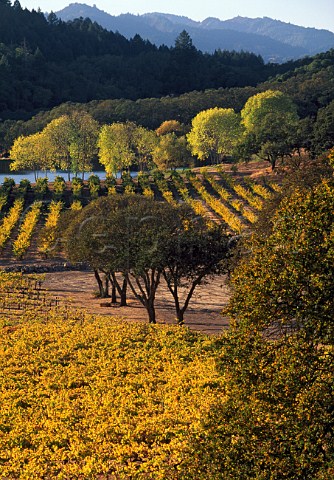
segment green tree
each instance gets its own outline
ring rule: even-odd
[[[193,44],[193,42],[189,34],[186,30],[183,30],[178,36],[175,41],[175,49],[182,50],[195,50],[195,48]]]
[[[325,180],[309,189],[297,188],[295,192],[283,199],[272,220],[273,226],[271,234],[267,237],[254,235],[251,241],[250,253],[233,274],[234,293],[228,310],[236,325],[247,330],[265,331],[276,336],[302,330],[310,341],[334,341],[333,319],[334,299],[333,293],[334,285],[333,273],[334,247],[333,229],[334,225],[334,187],[331,181]]]
[[[155,308],[155,300],[157,288],[160,284],[164,255],[164,245],[167,240],[181,225],[181,220],[177,210],[166,203],[159,203],[147,198],[133,195],[102,197],[86,206],[75,218],[65,218],[63,224],[69,224],[64,233],[65,250],[69,258],[73,261],[84,261],[90,264],[94,270],[99,284],[99,270],[108,275],[121,295],[123,286],[117,281],[116,272],[120,273],[130,287],[134,295],[143,305],[147,310],[150,323],[156,323]]]
[[[226,109],[217,107],[215,108],[206,110],[201,112],[194,117],[192,121],[192,128],[187,137],[188,142],[191,148],[192,154],[197,156],[200,160],[209,159],[217,163],[225,156],[233,154],[234,150],[239,143],[242,132],[239,115],[235,113],[233,109]]]
[[[178,234],[166,239],[163,275],[168,288],[173,297],[174,301],[177,319],[179,325],[184,324],[184,316],[196,288],[216,275],[226,273],[228,269],[228,259],[230,250],[229,245],[229,238],[224,229],[217,225],[213,226],[209,229],[202,218],[192,219],[187,211],[188,219],[186,220],[186,228],[179,231]]]
[[[298,119],[297,110],[290,97],[279,91],[267,90],[249,98],[241,112],[242,122],[245,128],[245,137],[244,142],[250,150],[248,154],[256,154],[261,158],[270,162],[272,169],[274,169],[278,159],[282,159],[286,156],[292,153],[295,139],[297,135],[298,123]]]
[[[119,250],[125,270],[125,275],[131,290],[134,295],[143,305],[147,311],[149,319],[149,323],[156,323],[155,301],[156,297],[156,293],[161,281],[162,274],[162,270],[164,263],[164,247],[169,238],[176,233],[181,226],[181,219],[178,213],[178,209],[167,203],[156,202],[150,198],[145,198],[145,201],[136,199],[133,203],[122,216],[123,227],[122,228],[122,235],[127,243],[123,249]]]
[[[70,154],[72,162],[72,171],[76,174],[81,171],[82,175],[84,179],[84,173],[92,170],[92,159],[97,155],[97,145],[99,126],[97,122],[93,119],[91,115],[85,112],[80,112],[76,111],[71,114],[69,118],[70,122]]]
[[[133,122],[129,122],[127,123],[115,123],[111,125],[105,125],[101,128],[98,140],[99,158],[100,163],[104,165],[107,175],[115,175],[119,171],[129,167],[135,163],[136,156],[134,147],[133,136],[136,126]]]
[[[111,196],[109,197],[102,197],[95,201],[91,202],[84,208],[78,212],[68,211],[64,212],[59,222],[58,227],[57,238],[62,238],[62,246],[68,259],[73,262],[84,262],[90,265],[93,270],[99,289],[99,294],[102,298],[108,296],[108,282],[110,281],[116,289],[120,288],[121,296],[121,306],[126,305],[126,288],[122,291],[117,282],[117,277],[113,279],[114,269],[120,267],[115,265],[114,249],[108,247],[106,241],[106,223],[109,229],[115,227],[116,212],[124,202],[121,196]],[[102,280],[103,275],[107,277],[108,281],[104,283]],[[110,237],[110,245],[114,240]]]
[[[225,382],[225,394],[219,398],[207,418],[206,431],[194,444],[195,459],[199,466],[198,477],[201,478],[201,460],[207,451],[212,452],[211,463],[218,466],[211,474],[211,478],[231,479],[324,480],[334,475],[334,450],[333,435],[334,415],[332,399],[334,385],[333,368],[333,332],[334,286],[333,275],[334,253],[334,186],[332,181],[326,180],[308,189],[298,189],[282,201],[273,218],[273,230],[268,236],[255,235],[246,244],[248,253],[232,276],[233,295],[229,307],[225,310],[232,318],[230,331],[217,341],[221,348],[220,370]]]
[[[159,137],[158,143],[154,149],[152,153],[153,162],[159,169],[164,170],[175,168],[181,166],[186,166],[190,164],[192,158],[189,151],[185,136],[179,137],[173,132],[170,133],[167,133]]]
[[[314,124],[313,130],[312,147],[314,154],[318,155],[334,147],[334,99],[328,106],[322,108],[318,111],[316,120]]]
[[[198,478],[202,478],[201,471],[209,452],[211,452],[210,463],[215,467],[208,478],[226,479],[325,480],[333,476],[334,466],[332,393],[334,386],[332,371],[333,367],[332,351],[327,346],[309,343],[302,335],[294,335],[270,341],[256,332],[241,332],[236,329],[231,331],[220,339],[221,356],[219,364],[220,372],[224,379],[225,393],[218,398],[216,406],[212,409],[205,422],[206,430],[193,445],[195,453],[193,460],[198,466]]]

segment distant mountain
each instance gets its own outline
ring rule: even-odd
[[[128,38],[132,38],[137,34],[155,44],[171,46],[180,32],[185,29],[190,35],[195,46],[204,52],[212,52],[218,49],[227,50],[250,51],[261,55],[266,62],[271,61],[282,63],[288,60],[295,59],[325,51],[334,47],[334,33],[328,31],[302,27],[265,17],[255,19],[239,17],[223,21],[216,18],[208,18],[200,22],[195,21],[183,16],[160,13],[149,13],[142,15],[123,14],[118,16],[111,15],[97,8],[78,3],[73,3],[56,13],[60,19],[67,21],[82,17],[89,18],[109,30],[118,32]]]
[[[228,28],[245,33],[253,33],[268,37],[286,44],[296,47],[300,47],[307,50],[308,54],[313,55],[333,48],[334,44],[334,33],[323,29],[307,28],[284,22],[266,17],[253,19],[239,16],[235,18],[221,22],[219,19],[214,28],[219,28],[220,23],[222,28]],[[201,23],[206,23],[208,19]]]

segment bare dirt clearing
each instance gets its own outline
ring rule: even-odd
[[[92,314],[109,315],[124,319],[131,322],[147,322],[147,314],[144,307],[129,294],[128,307],[110,306],[103,306],[110,303],[109,299],[96,298],[95,294],[97,287],[93,272],[67,271],[68,272],[55,272],[45,274],[44,286],[48,289],[51,295],[58,297],[61,303],[69,304],[74,308],[81,308]],[[221,316],[221,310],[227,303],[230,295],[225,276],[215,278],[208,284],[200,286],[194,295],[185,316],[185,325],[194,330],[210,334],[217,334],[228,327],[228,318]],[[162,284],[158,290],[156,303],[157,323],[162,324],[176,324],[173,298]]]

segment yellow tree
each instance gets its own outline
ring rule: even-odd
[[[135,162],[135,153],[131,146],[131,138],[132,132],[136,125],[129,122],[127,123],[116,123],[109,125],[105,125],[101,128],[97,144],[98,146],[98,154],[100,163],[104,165],[107,175],[116,175],[117,172],[129,166]]]
[[[152,166],[152,153],[156,145],[158,140],[157,136],[155,132],[145,128],[141,126],[137,126],[133,133],[133,145],[135,149],[136,159],[140,171]]]
[[[43,133],[48,141],[49,154],[52,158],[54,163],[58,165],[61,169],[67,170],[70,180],[70,172],[77,174],[79,172],[83,173],[91,170],[92,166],[92,160],[97,153],[98,123],[88,113],[75,111],[69,115],[64,115],[53,120],[44,128]]]
[[[70,131],[69,129],[70,137],[70,151],[72,171],[77,175],[78,171],[82,173],[82,177],[84,178],[84,173],[92,170],[92,160],[97,153],[97,143],[99,130],[99,126],[98,122],[94,120],[92,116],[86,112],[81,112],[77,111],[72,113],[70,116]]]
[[[329,153],[328,157],[330,165],[334,168],[334,148],[332,148]]]
[[[69,115],[63,115],[53,120],[44,128],[43,132],[48,140],[51,155],[58,167],[68,172],[68,176],[70,181],[71,163],[72,161],[70,153],[71,137],[71,125]]]
[[[180,122],[176,120],[167,120],[162,123],[156,130],[156,134],[159,136],[165,135],[169,133],[182,133],[184,128]]]
[[[211,109],[205,110],[196,115],[192,121],[192,128],[187,137],[188,142],[191,148],[192,154],[197,156],[200,160],[211,159],[212,162],[218,163],[224,156],[232,154],[240,139],[242,132],[242,128],[240,124],[240,117],[231,108],[227,109],[215,107]]]
[[[50,152],[48,139],[43,132],[38,132],[38,133],[31,135],[25,137],[21,136],[16,139],[10,151],[10,156],[13,161],[10,167],[13,170],[33,170],[36,181],[40,170],[54,170],[55,168]]]
[[[99,157],[100,163],[104,165],[108,175],[114,175],[119,171],[129,167],[134,164],[137,163],[141,169],[151,160],[151,154],[156,144],[156,137],[155,133],[147,129],[132,122],[116,123],[109,125],[105,125],[101,128],[98,140]]]

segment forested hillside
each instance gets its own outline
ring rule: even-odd
[[[88,112],[101,124],[131,121],[150,129],[156,129],[166,120],[174,119],[186,125],[190,124],[192,118],[201,111],[218,106],[222,108],[232,108],[239,113],[250,96],[269,89],[274,90],[279,90],[289,95],[297,106],[299,116],[303,121],[301,134],[311,142],[314,121],[317,128],[316,136],[326,148],[331,147],[327,143],[332,131],[332,114],[334,95],[334,49],[328,52],[296,62],[291,62],[280,67],[285,72],[255,86],[210,89],[189,92],[178,95],[170,95],[161,97],[132,99],[118,98],[95,99],[87,103],[81,102],[67,101],[51,109],[45,108],[34,116],[26,122],[7,119],[0,123],[0,149],[5,150],[10,148],[15,138],[21,135],[28,135],[41,130],[52,120],[62,115],[79,110]],[[23,115],[21,110],[17,115]]]
[[[117,33],[109,32],[88,19],[79,19],[65,23],[51,13],[46,20],[44,13],[22,9],[18,1],[12,6],[8,0],[1,0],[0,5],[0,87],[1,91],[0,112],[1,118],[24,118],[41,109],[47,109],[66,101],[79,102],[86,102],[97,99],[122,98],[132,99],[180,94],[186,92],[211,88],[253,85],[265,80],[278,71],[278,67],[265,65],[261,57],[251,53],[218,51],[211,55],[202,53],[195,48],[188,34],[184,31],[176,38],[175,47],[158,47],[136,35],[130,40]]]

